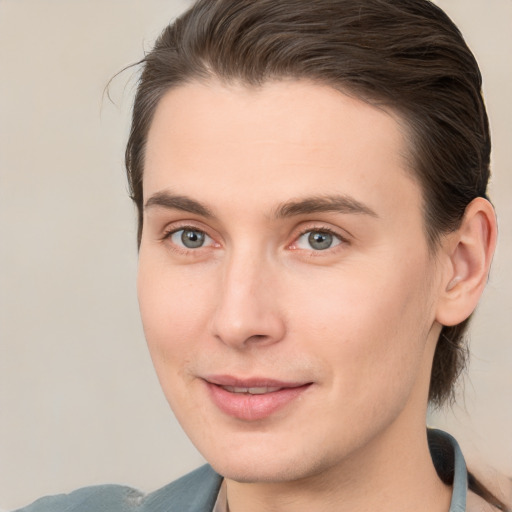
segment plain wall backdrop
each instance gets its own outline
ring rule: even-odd
[[[135,287],[137,254],[135,216],[124,179],[123,156],[134,89],[133,70],[122,74],[111,84],[112,103],[102,94],[109,78],[125,66],[140,59],[166,23],[189,5],[183,0],[0,0],[0,508],[16,508],[42,495],[66,492],[81,486],[111,482],[128,484],[150,492],[203,462],[177,424],[159,388],[145,344],[138,314]],[[489,464],[512,477],[512,266],[512,101],[512,0],[438,0],[462,30],[481,65],[494,142],[491,194],[499,215],[500,239],[490,281],[471,328],[471,368],[455,407],[429,416],[429,423],[447,429],[458,438],[470,463]]]

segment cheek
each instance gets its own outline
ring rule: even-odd
[[[146,339],[152,361],[159,381],[165,396],[180,423],[184,425],[197,416],[203,405],[194,391],[198,385],[194,378],[194,369],[197,357],[198,347],[207,332],[208,320],[211,316],[210,305],[214,302],[212,290],[208,283],[207,276],[189,276],[183,268],[164,263],[159,264],[157,258],[149,259],[141,250],[137,283],[139,304]]]
[[[424,349],[433,315],[429,313],[429,297],[422,272],[417,272],[418,265],[411,265],[400,273],[386,271],[386,266],[375,268],[365,265],[365,272],[360,272],[354,267],[345,272],[338,272],[336,276],[326,276],[314,286],[319,293],[309,293],[310,286],[294,294],[295,317],[301,322],[297,326],[297,334],[310,349],[328,363],[334,391],[362,403],[375,403],[375,397],[382,396],[399,399],[411,387],[423,361]]]
[[[141,250],[137,282],[139,305],[145,334],[152,359],[160,379],[166,367],[173,367],[181,373],[184,362],[189,360],[198,340],[204,337],[214,300],[208,276],[198,275],[197,268],[194,276],[189,276],[187,271],[182,268],[162,263],[146,257]],[[176,373],[169,372],[168,379]]]

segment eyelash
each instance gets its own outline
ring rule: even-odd
[[[170,244],[172,250],[184,255],[197,254],[199,249],[208,248],[219,244],[214,242],[214,238],[209,235],[205,230],[191,225],[182,225],[178,227],[174,226],[165,231],[162,237],[162,241],[170,240]],[[344,246],[349,244],[348,240],[338,232],[326,226],[311,226],[302,230],[294,237],[294,241],[286,247],[292,250],[309,250],[294,247],[303,236],[309,233],[317,233],[330,235],[339,242],[334,245],[323,250],[321,249],[316,250],[312,248],[309,249],[310,254],[319,256],[323,253],[328,253],[340,246]],[[204,246],[204,245],[197,248],[189,248],[178,245],[171,241],[173,235],[182,231],[191,231],[201,233],[215,243]]]
[[[334,250],[340,246],[346,245],[350,244],[347,238],[343,236],[338,232],[328,227],[324,226],[309,226],[301,231],[294,239],[294,241],[291,245],[296,245],[301,238],[305,235],[309,233],[317,233],[326,234],[330,235],[339,242],[335,245],[327,248],[323,250],[316,250],[312,248],[308,251],[315,256],[319,256],[324,253]],[[301,250],[297,248],[293,249],[293,246],[291,250]]]
[[[203,229],[190,225],[182,225],[180,226],[174,226],[166,230],[163,235],[161,239],[163,241],[168,241],[171,243],[169,245],[172,250],[180,254],[187,255],[197,255],[199,249],[211,247],[211,245],[205,246],[201,246],[197,248],[187,248],[187,247],[178,245],[171,240],[173,235],[182,231],[190,231],[194,232],[201,233],[206,237],[213,241],[215,240]],[[214,241],[214,245],[217,245]]]

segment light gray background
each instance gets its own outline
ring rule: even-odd
[[[0,0],[0,507],[18,507],[44,494],[63,492],[85,485],[109,482],[124,483],[147,490],[155,489],[201,463],[201,459],[177,425],[162,395],[147,354],[138,315],[135,291],[136,256],[134,211],[125,191],[123,160],[133,89],[130,70],[112,83],[113,105],[101,96],[108,79],[127,64],[137,61],[169,20],[186,7],[186,0]],[[491,279],[473,326],[471,371],[463,394],[452,411],[432,415],[429,421],[456,434],[470,460],[491,465],[512,476],[512,286],[511,282],[512,228],[512,103],[509,98],[512,90],[512,0],[438,0],[460,26],[481,64],[494,139],[492,195],[500,218],[500,241]]]

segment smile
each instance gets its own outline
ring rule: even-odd
[[[249,379],[241,380],[230,377],[224,376],[222,377],[211,377],[204,379],[210,398],[215,406],[223,413],[236,419],[248,422],[262,420],[267,418],[295,402],[300,396],[308,390],[312,383],[288,383],[263,379]]]

